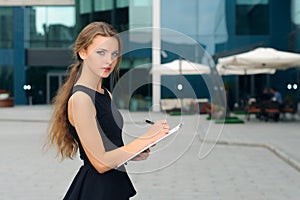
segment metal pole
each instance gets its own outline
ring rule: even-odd
[[[269,90],[270,88],[270,75],[268,73],[266,76],[266,85]]]
[[[160,58],[161,52],[161,46],[160,17],[160,0],[153,0],[152,3],[153,3],[152,8],[152,59],[152,68],[155,67],[159,67],[161,63],[161,56]],[[159,112],[160,110],[161,88],[161,79],[160,74],[154,74],[156,73],[152,74],[152,110],[155,112]]]
[[[116,0],[113,0],[113,6],[111,14],[111,25],[116,28],[117,28],[116,25]],[[110,76],[109,81],[110,79],[109,84],[110,91],[113,91],[114,83],[114,75],[116,74],[112,73]]]
[[[235,91],[236,91],[235,100],[236,103],[239,103],[239,77],[237,74],[236,76]]]
[[[179,75],[180,73],[179,81],[180,79],[179,84],[183,85],[182,84],[183,82],[182,79],[183,79],[182,76],[182,59],[180,56],[179,63]],[[183,93],[182,89],[183,91],[183,87],[180,91],[179,89],[180,98],[181,110],[182,113],[184,111],[183,108],[184,110],[183,105]]]
[[[47,104],[50,104],[50,75],[51,74],[47,73],[46,84],[46,94]]]
[[[253,75],[251,75],[250,80],[251,78],[250,82],[251,86],[250,90],[252,91],[250,93],[252,98],[253,97],[255,96],[255,76]]]

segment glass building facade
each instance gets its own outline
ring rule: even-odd
[[[71,45],[74,40],[75,16],[75,6],[33,6],[31,7],[27,7],[27,11],[29,15],[29,38],[25,38],[29,41],[24,41],[29,43],[29,48],[67,48]]]
[[[2,49],[9,48],[13,48],[13,8],[11,7],[0,7],[0,23],[1,27],[6,27],[0,29],[0,48]]]
[[[160,0],[161,16],[160,15],[161,28],[177,31],[187,36],[196,41],[217,61],[217,58],[253,49],[260,46],[272,47],[281,50],[295,52],[299,52],[299,36],[296,13],[299,6],[295,0],[281,2],[277,1],[264,0],[260,1],[252,0],[189,0],[187,3],[180,0],[172,0],[172,4],[167,0]],[[77,17],[82,26],[94,20],[107,21],[117,28],[119,32],[152,26],[152,0],[135,0],[123,1],[119,0],[103,1],[91,1],[76,0],[76,8],[81,11]],[[260,94],[267,83],[270,86],[275,86],[282,92],[284,96],[290,95],[295,96],[297,91],[287,90],[286,85],[290,83],[295,83],[299,84],[299,69],[291,69],[293,70],[279,71],[274,75],[230,76],[223,77],[225,85],[231,88],[230,100],[232,98],[231,107],[235,101]],[[152,56],[151,50],[147,49],[139,48],[139,46],[147,46],[148,41],[144,37],[142,41],[138,41],[136,34],[134,39],[129,38],[131,45],[136,45],[138,50],[125,54],[121,68],[123,74],[134,68],[141,66],[146,66],[136,73],[147,79],[151,79],[151,74],[149,71]],[[205,91],[202,81],[196,76],[185,76],[195,90],[198,97],[202,98],[208,95]],[[133,93],[133,97],[135,96],[146,101],[151,102],[152,92],[152,87],[149,85],[140,88]],[[176,44],[177,37],[172,35],[162,38],[162,49],[168,46],[172,43],[186,51],[185,46]],[[161,63],[169,62],[179,56],[168,51],[167,54],[161,56]],[[178,77],[170,76],[162,76],[163,85],[172,85]],[[162,88],[161,98],[167,98],[172,96],[167,89]],[[281,77],[282,83],[277,82],[278,77]],[[128,87],[133,84],[129,82]],[[190,54],[195,54],[192,50]]]
[[[7,89],[14,94],[16,104],[28,103],[27,96],[31,95],[34,104],[40,104],[49,103],[61,81],[67,66],[72,62],[70,46],[79,32],[84,26],[93,21],[103,21],[111,23],[121,34],[129,30],[152,27],[152,0],[75,0],[73,5],[51,5],[1,6],[0,0],[0,22],[1,26],[0,33],[0,89]],[[277,1],[263,0],[259,1],[253,0],[191,0],[187,1],[177,0],[160,0],[161,15],[160,19],[161,27],[179,32],[196,41],[215,59],[252,49],[259,46],[272,47],[276,49],[300,53],[300,17],[298,16],[300,5],[297,0]],[[287,90],[286,84],[299,84],[300,75],[298,69],[277,72],[273,75],[233,76],[223,76],[224,83],[232,89],[231,99],[235,101],[260,93],[266,83],[275,86],[282,92],[284,96],[289,95],[294,96],[299,90]],[[125,41],[135,50],[124,53],[120,77],[136,67],[133,76],[142,77],[147,83],[151,78],[150,68],[151,70],[152,53],[150,48],[152,41],[151,34],[147,39],[147,33],[142,32],[133,36],[129,34]],[[151,106],[152,90],[151,84],[147,84],[133,91],[133,97],[139,100],[138,109],[134,103],[129,105],[130,109],[135,110],[147,109]],[[170,52],[163,52],[161,59],[162,63],[170,62],[179,56]],[[192,76],[186,77],[196,90],[202,91],[198,77]],[[177,40],[175,36],[170,35],[162,40],[162,49]],[[167,85],[172,83],[176,77],[163,76],[162,80]],[[23,90],[23,84],[30,84],[33,88],[29,93]],[[170,94],[163,88],[161,96],[166,99]],[[132,77],[126,87],[130,88],[136,80]],[[107,87],[111,87],[112,79],[104,83]],[[207,94],[196,93],[201,98]],[[238,80],[239,88],[235,87]],[[236,90],[240,90],[237,97]]]
[[[59,81],[51,80],[51,84],[46,85],[47,74],[53,71],[64,73],[71,57],[70,53],[70,49],[75,37],[74,32],[76,23],[75,4],[59,5],[52,5],[50,0],[47,5],[31,5],[30,1],[26,2],[30,5],[8,6],[6,1],[1,7],[2,1],[0,1],[0,21],[1,27],[6,27],[0,29],[0,89],[9,91],[14,98],[15,105],[22,104],[43,104],[47,103],[47,99],[54,95],[59,85]],[[30,90],[25,86],[31,86]],[[56,77],[51,79],[58,79]]]
[[[31,91],[27,91],[28,95],[32,96],[32,104],[41,104],[50,103],[53,96],[55,95],[58,88],[62,82],[60,78],[65,72],[67,68],[67,64],[69,64],[62,60],[67,58],[61,57],[60,54],[71,54],[70,50],[76,36],[74,33],[75,29],[76,21],[75,6],[31,6],[26,8],[28,20],[28,28],[27,32],[28,34],[24,42],[28,44],[27,51],[28,53],[26,71],[26,84],[32,86]],[[71,56],[67,57],[68,61],[71,57]],[[52,74],[58,74],[55,76]]]
[[[269,0],[257,1],[253,1],[237,0],[236,3],[235,9],[236,9],[235,15],[236,23],[236,34],[239,35],[269,35],[270,31],[270,11]]]
[[[11,62],[11,56],[4,56],[4,51],[8,54],[12,55],[12,51],[9,51],[9,49],[12,49],[14,44],[13,41],[14,30],[13,25],[14,27],[13,20],[13,8],[11,7],[0,7],[0,26],[6,28],[1,28],[0,31],[0,60],[3,60],[3,64],[0,67],[0,89],[9,91],[13,91],[13,78],[14,70],[13,66]],[[2,51],[2,56],[1,54]]]

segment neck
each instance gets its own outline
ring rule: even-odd
[[[83,67],[82,72],[79,78],[76,83],[77,84],[83,85],[90,88],[101,92],[102,90],[102,78],[94,74],[88,70],[86,68],[88,67]]]

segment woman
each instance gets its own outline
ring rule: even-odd
[[[129,178],[123,165],[117,168],[117,166],[154,141],[162,137],[169,132],[169,126],[165,120],[158,121],[145,133],[140,137],[128,144],[124,145],[121,137],[123,122],[121,115],[111,100],[111,94],[107,89],[102,87],[102,80],[108,77],[113,71],[117,74],[119,65],[121,58],[121,42],[119,37],[113,27],[103,22],[93,22],[85,27],[78,36],[74,46],[74,52],[78,62],[71,66],[69,76],[65,83],[59,90],[57,95],[54,100],[55,108],[51,123],[49,138],[49,143],[56,146],[63,159],[66,157],[74,158],[79,147],[80,157],[84,163],[74,179],[64,199],[105,200],[119,200],[128,199],[136,194],[136,192]],[[134,158],[133,160],[143,160],[147,158],[149,154],[149,149]]]

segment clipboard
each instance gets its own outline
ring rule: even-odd
[[[183,123],[182,122],[180,123],[170,130],[169,133],[159,139],[148,145],[142,149],[138,152],[133,155],[129,158],[117,166],[117,168],[121,166],[129,161],[147,149],[158,143],[162,140],[170,136],[175,133],[182,127]]]

